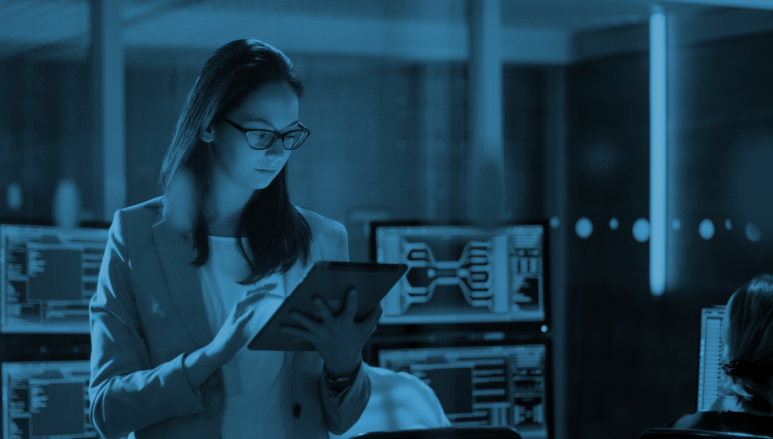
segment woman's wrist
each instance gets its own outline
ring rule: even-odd
[[[357,374],[361,361],[361,356],[358,356],[355,361],[348,361],[341,363],[330,362],[332,363],[325,362],[324,369],[325,377],[334,380],[341,378],[347,378]]]
[[[337,377],[332,377],[328,374],[326,370],[323,371],[324,378],[330,388],[339,389],[349,387],[355,380],[360,368],[359,364],[350,375]]]
[[[207,352],[206,348],[202,348],[194,352],[185,356],[183,363],[183,369],[187,379],[192,388],[195,389],[201,386],[221,365],[220,363]]]

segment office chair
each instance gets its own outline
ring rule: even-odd
[[[522,439],[521,435],[514,429],[510,427],[444,427],[438,428],[415,429],[394,431],[386,431],[362,433],[349,439]]]
[[[650,428],[642,432],[639,439],[771,439],[771,436],[762,436],[743,433],[723,432],[704,430],[666,428]]]

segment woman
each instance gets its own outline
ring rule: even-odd
[[[348,260],[348,238],[343,225],[289,203],[286,162],[292,150],[301,145],[310,133],[299,121],[298,110],[303,88],[289,60],[278,50],[257,40],[236,40],[221,47],[208,59],[187,99],[160,173],[166,196],[115,212],[96,292],[90,303],[92,346],[90,396],[90,417],[97,430],[107,438],[131,434],[138,438],[328,438],[328,432],[340,434],[356,423],[370,398],[370,382],[362,367],[361,350],[381,314],[380,306],[360,324],[353,321],[357,292],[348,291],[345,309],[336,317],[321,299],[316,302],[322,321],[296,314],[298,326],[283,328],[290,334],[313,343],[315,352],[272,352],[247,350],[246,344],[316,260]]]
[[[723,355],[728,362],[724,367],[727,378],[724,387],[725,397],[720,397],[711,407],[709,411],[683,416],[671,422],[667,427],[722,431],[766,435],[773,435],[773,275],[766,274],[756,277],[733,294],[727,303],[722,326],[722,338],[725,342]]]

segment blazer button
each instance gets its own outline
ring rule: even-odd
[[[297,404],[294,404],[293,407],[293,413],[294,417],[299,418],[301,413],[301,405]]]

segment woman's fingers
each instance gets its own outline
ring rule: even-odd
[[[240,300],[239,304],[249,305],[254,303],[266,297],[266,291],[255,291],[250,293],[245,297]]]
[[[344,310],[342,314],[346,321],[353,321],[354,319],[357,307],[357,291],[353,288],[347,292],[347,297],[345,306]]]
[[[380,302],[377,307],[367,315],[365,319],[363,320],[362,325],[366,328],[370,329],[369,335],[368,337],[374,333],[377,325],[378,320],[379,320],[383,312]]]
[[[316,297],[314,301],[318,310],[323,321],[324,322],[332,321],[336,317],[334,317],[332,312],[327,304],[322,298]]]
[[[363,321],[364,324],[370,325],[374,325],[380,318],[383,313],[383,309],[379,303],[376,308],[369,313]]]
[[[284,332],[288,333],[297,337],[305,337],[307,333],[307,331],[302,330],[302,329],[290,326],[281,326],[281,330]]]
[[[250,294],[259,293],[266,293],[275,289],[278,285],[278,283],[274,282],[275,283],[264,284],[260,286],[255,290],[250,293]]]
[[[246,324],[247,321],[254,315],[255,311],[254,307],[253,309],[250,309],[237,319],[238,324]]]
[[[300,328],[289,326],[282,326],[281,329],[284,332],[297,337],[292,341],[297,342],[301,342],[305,341],[313,344],[312,340],[311,340],[309,332]]]
[[[241,315],[237,316],[236,317],[235,322],[234,322],[238,329],[239,328],[244,328],[254,314],[255,310],[253,309],[249,309]]]
[[[262,299],[266,296],[265,292],[253,292],[246,295],[246,297],[241,298],[237,304],[236,314],[240,315],[250,306]]]
[[[319,333],[322,325],[310,318],[296,311],[290,312],[290,316],[298,322],[303,328],[312,333]]]

